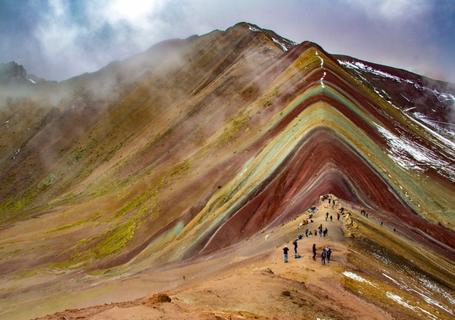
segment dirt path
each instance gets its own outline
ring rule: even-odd
[[[172,289],[161,296],[153,295],[149,297],[122,303],[103,305],[81,310],[71,310],[41,319],[81,319],[104,320],[137,319],[291,319],[390,319],[390,316],[377,307],[362,300],[344,289],[342,271],[346,269],[348,246],[343,234],[342,217],[338,221],[336,210],[324,202],[318,208],[317,213],[313,215],[313,223],[297,228],[304,216],[272,230],[265,231],[239,244],[184,269],[176,269],[175,274],[178,278],[183,277],[190,267],[206,271],[207,277],[186,278],[177,289]],[[299,241],[299,259],[294,259],[292,242],[298,234],[304,234],[307,227],[313,231],[321,224],[328,229],[328,237],[313,236],[305,237]],[[322,266],[319,255],[323,246],[329,246],[332,250],[332,262]],[[282,248],[285,242],[291,250],[289,263],[283,263]],[[210,275],[210,268],[230,263],[230,267]],[[318,247],[318,256],[316,260],[312,260],[312,246],[314,242]],[[326,212],[334,218],[325,220]],[[272,250],[268,249],[272,243],[276,247]]]

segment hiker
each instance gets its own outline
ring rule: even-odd
[[[340,210],[343,215],[344,212],[344,207],[340,207],[342,208]]]
[[[321,238],[323,234],[323,230],[321,229],[319,229],[319,235]]]
[[[312,236],[313,235],[311,229],[308,234],[308,236]]]
[[[321,263],[325,265],[326,261],[326,256],[327,252],[326,254],[326,249],[324,248],[321,253]]]
[[[365,216],[365,210],[362,209],[361,212],[362,215]]]
[[[327,247],[326,253],[327,263],[328,263],[330,262],[332,250],[331,251],[330,247]]]
[[[381,226],[383,226],[383,221],[380,222]]]
[[[295,259],[301,258],[300,257],[298,253],[298,240],[300,239],[295,239],[293,242],[294,247],[294,251]]]
[[[316,260],[317,251],[316,250],[316,244],[313,244],[312,250],[313,254],[313,260]]]
[[[330,222],[334,221],[333,220],[333,218],[331,214],[330,216]]]
[[[317,236],[318,234],[318,229],[315,229],[314,232],[314,236]]]
[[[336,200],[334,199],[333,198],[332,204],[332,208],[335,208],[335,204]]]
[[[286,244],[283,249],[283,253],[284,263],[288,263],[288,253],[289,249]]]
[[[337,219],[339,222],[340,218],[340,213],[337,213]]]
[[[305,232],[305,236],[308,237],[308,229],[306,229]]]
[[[327,221],[329,214],[329,212],[326,212],[325,222],[326,221]]]
[[[326,237],[328,232],[328,231],[327,227],[326,227],[323,232],[323,236]]]
[[[331,202],[331,198],[329,196],[328,200],[328,204],[332,203]]]

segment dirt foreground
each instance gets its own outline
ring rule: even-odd
[[[100,291],[115,301],[127,296],[139,296],[150,285],[150,295],[124,302],[105,303],[90,307],[90,301],[83,300],[83,293],[75,297],[71,304],[82,308],[70,309],[35,319],[90,319],[94,320],[147,319],[450,319],[453,313],[453,289],[429,280],[432,284],[426,288],[412,279],[411,275],[396,267],[393,256],[380,255],[373,245],[365,246],[354,234],[363,220],[367,223],[379,224],[373,216],[365,217],[346,203],[339,203],[334,207],[325,200],[318,207],[312,223],[301,225],[309,216],[309,211],[290,222],[258,234],[232,247],[185,264],[169,266],[162,273],[162,279],[153,278],[146,272],[142,272],[122,281],[120,286],[102,284]],[[294,258],[292,241],[307,229],[313,231],[321,224],[329,229],[327,237],[314,236],[304,237],[298,242],[300,258]],[[321,249],[327,245],[333,250],[331,263],[323,265],[320,258]],[[283,263],[282,249],[285,244],[290,248],[289,263]],[[425,277],[423,271],[403,265],[403,270],[412,270],[414,277]],[[337,220],[337,214],[342,205],[347,213]],[[313,242],[317,247],[317,257],[313,261],[312,248]],[[333,221],[326,221],[326,211],[332,216]],[[100,299],[94,299],[92,305],[100,303]]]

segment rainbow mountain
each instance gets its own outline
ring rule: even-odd
[[[216,306],[202,299],[200,291],[188,293],[187,278],[193,279],[190,288],[217,283],[219,289],[229,287],[228,282],[207,282],[203,279],[243,269],[268,257],[263,264],[290,282],[289,275],[300,272],[296,263],[283,270],[279,261],[281,246],[294,238],[301,220],[314,205],[318,211],[336,210],[320,198],[328,195],[348,212],[342,219],[343,240],[329,239],[344,257],[328,277],[342,283],[343,292],[375,306],[370,318],[449,319],[454,315],[455,205],[455,156],[453,122],[455,86],[402,70],[328,52],[313,42],[297,44],[273,32],[248,23],[240,23],[230,28],[180,40],[170,40],[155,45],[145,52],[123,61],[113,62],[101,70],[59,82],[35,81],[23,69],[11,82],[5,81],[0,92],[0,249],[0,319],[26,319],[68,309],[136,299],[155,291],[168,290],[170,299],[200,306],[189,318],[199,319],[201,304],[233,316],[272,319],[273,310],[261,312],[247,305],[242,307]],[[303,298],[316,302],[291,311],[289,318],[302,319],[302,314],[335,318],[363,318],[360,310],[342,310],[341,295],[333,302],[338,308],[320,303],[316,293]],[[87,309],[87,319],[111,310]],[[290,297],[302,294],[296,286]],[[263,272],[253,275],[259,277],[272,277]],[[369,218],[359,213],[362,209],[369,213]],[[127,309],[129,304],[111,307]],[[58,313],[48,319],[61,319]]]

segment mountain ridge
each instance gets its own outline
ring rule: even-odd
[[[32,75],[31,76],[40,80],[55,82],[66,82],[70,80],[84,75],[96,73],[108,67],[112,64],[118,64],[135,57],[135,56],[139,56],[152,49],[156,46],[160,46],[161,44],[169,42],[190,40],[198,37],[202,37],[210,34],[214,32],[226,32],[221,30],[216,29],[209,32],[205,34],[199,35],[195,34],[182,39],[178,38],[170,39],[161,41],[153,45],[144,51],[134,54],[131,56],[120,60],[116,60],[109,62],[104,66],[96,70],[88,72],[84,72],[59,81],[49,80]],[[232,26],[227,28],[226,31],[233,28],[238,27],[244,27],[257,29],[256,32],[260,32],[268,34],[271,38],[274,36],[287,43],[291,45],[298,45],[298,43],[294,41],[284,37],[278,34],[274,31],[269,29],[263,28],[253,23],[245,21],[236,23]],[[424,75],[420,75],[415,72],[410,71],[405,69],[402,69],[384,64],[369,61],[361,59],[355,58],[357,60],[362,62],[366,62],[374,66],[385,67],[402,70],[416,75],[422,76],[432,81],[435,81],[443,83],[447,83],[454,87],[455,84],[443,80],[437,79],[432,78]],[[350,56],[343,54],[334,54],[332,55],[349,58],[354,58]],[[9,62],[0,62],[0,64],[4,64],[13,63],[24,67],[18,63],[14,61]],[[308,42],[316,45],[322,50],[320,46],[314,42],[310,41],[303,41],[302,43]],[[248,30],[252,31],[251,29]]]
[[[252,250],[246,257],[255,259],[249,238],[260,239],[275,232],[277,238],[272,242],[257,240],[261,247],[271,252],[285,240],[295,236],[295,221],[308,213],[307,209],[315,205],[324,210],[333,210],[320,197],[329,194],[350,208],[349,216],[343,216],[343,233],[357,235],[351,240],[345,240],[357,250],[371,241],[377,246],[413,260],[415,268],[453,289],[450,269],[455,258],[455,214],[453,206],[454,153],[448,129],[436,127],[436,122],[450,117],[451,93],[437,90],[395,71],[329,54],[312,41],[283,48],[273,39],[277,35],[251,30],[257,26],[241,23],[223,32],[213,32],[197,38],[167,42],[123,64],[109,65],[103,72],[73,79],[70,85],[78,89],[51,108],[38,100],[12,102],[0,119],[2,134],[0,153],[0,214],[2,229],[0,269],[6,284],[17,284],[5,297],[14,299],[30,288],[19,272],[27,270],[44,281],[39,285],[50,296],[59,291],[54,282],[75,276],[70,286],[86,291],[92,282],[109,283],[117,276],[128,280],[131,275],[147,276],[150,269],[206,261],[245,245]],[[373,220],[358,216],[361,209],[370,212]]]

